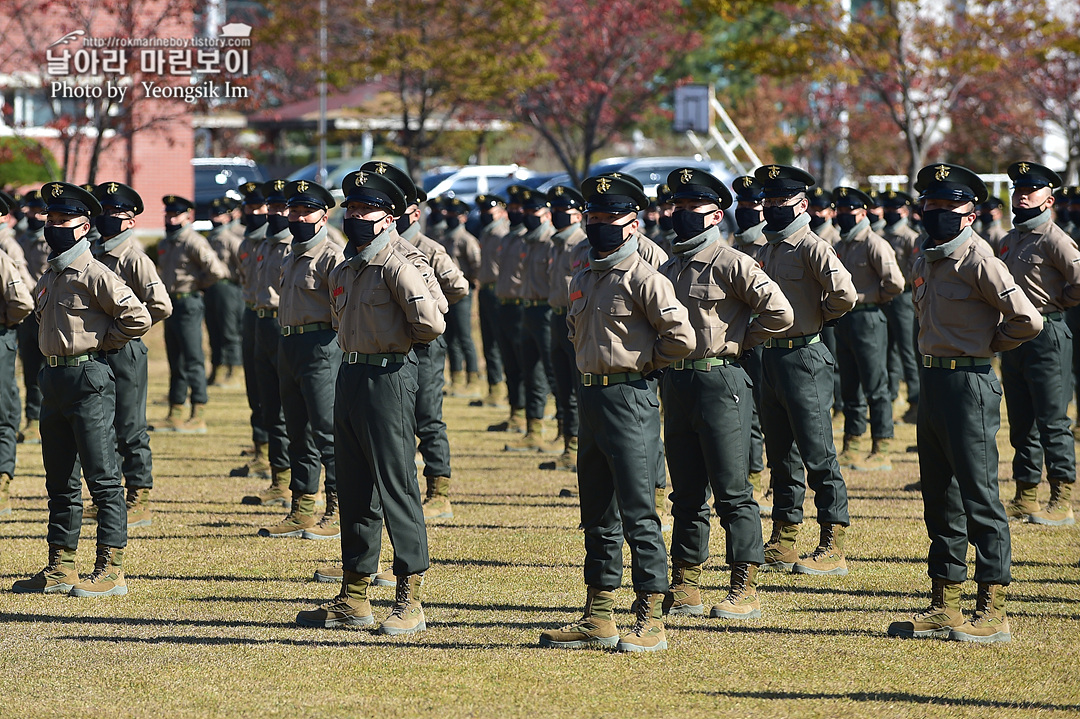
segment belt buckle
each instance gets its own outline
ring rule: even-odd
[[[356,364],[358,361],[359,352],[349,352],[347,355],[347,362],[350,364]]]
[[[950,361],[950,365],[949,369],[954,370],[956,369],[957,363],[955,359],[951,360]]]
[[[282,327],[282,336],[289,337],[292,333],[292,328],[288,326],[284,326],[286,327]]]
[[[928,355],[923,355],[923,368],[932,368],[933,357]]]
[[[795,345],[793,339],[789,339],[785,341],[788,349],[793,349]]]
[[[771,338],[767,338],[764,342],[764,347],[767,348],[772,348],[773,346],[774,340]]]
[[[58,356],[52,355],[54,356],[48,356],[47,361],[49,367],[55,367],[59,366],[58,360]]]
[[[685,367],[685,360],[677,360],[672,364],[673,369],[678,370],[683,370]]]
[[[592,373],[583,373],[582,378],[582,385],[586,387],[592,386]]]
[[[609,375],[604,374],[606,375],[602,375],[601,384],[603,386],[608,386],[609,382]]]

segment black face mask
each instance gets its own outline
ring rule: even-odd
[[[543,224],[543,218],[535,215],[526,215],[523,219],[523,223],[527,230],[532,231],[537,229]]]
[[[71,227],[46,226],[44,229],[44,237],[51,249],[53,255],[58,255],[72,248],[78,241],[75,236],[75,228]]]
[[[762,215],[761,211],[751,208],[736,208],[734,212],[735,221],[740,232],[744,232],[749,229],[756,226],[762,222]]]
[[[525,216],[523,211],[508,211],[507,215],[509,222],[511,226],[515,226],[520,225],[523,221]]]
[[[673,230],[673,222],[670,216],[661,215],[658,222],[660,229],[666,232]]]
[[[253,214],[249,215],[245,215],[246,221],[246,226],[248,230],[257,230],[262,227],[267,223],[267,215],[263,214]]]
[[[275,235],[288,228],[289,224],[288,217],[283,215],[278,215],[267,215],[267,221],[268,233],[271,235]]]
[[[26,215],[27,224],[27,228],[31,231],[36,231],[44,227],[46,221],[31,215]]]
[[[288,227],[294,240],[301,243],[309,241],[317,234],[316,223],[302,222],[288,222]]]
[[[166,222],[165,227],[165,233],[166,237],[174,237],[183,230],[183,225],[171,225]]]
[[[689,240],[703,233],[706,229],[705,222],[706,215],[699,213],[683,209],[676,209],[672,215],[673,227],[679,238],[683,240]]]
[[[573,223],[571,214],[567,212],[555,211],[552,215],[552,225],[558,230],[562,230],[572,225]]]
[[[591,223],[586,225],[585,229],[588,242],[598,252],[609,252],[618,248],[625,242],[623,234],[624,226],[602,223]]]
[[[961,223],[964,216],[950,210],[941,209],[924,210],[922,217],[923,226],[930,238],[937,242],[944,242],[955,238],[961,233]]]
[[[375,227],[376,221],[360,219],[361,218],[346,218],[343,222],[343,231],[347,238],[354,246],[361,247],[370,243],[376,237]]]
[[[491,224],[495,219],[493,214],[489,212],[480,212],[480,226],[485,227]]]
[[[413,224],[410,215],[401,215],[395,222],[395,226],[398,233],[401,234],[405,232]]]
[[[815,230],[826,224],[827,218],[820,216],[811,214],[809,224],[810,228]]]
[[[657,226],[657,220],[644,219],[644,227],[649,230],[651,230]]]
[[[105,238],[111,238],[121,233],[124,218],[117,217],[112,215],[100,215],[95,218],[94,223],[101,236]]]
[[[884,218],[887,225],[893,225],[899,222],[903,218],[899,212],[892,212],[886,211],[884,214]]]
[[[774,232],[783,230],[791,224],[795,218],[795,206],[789,205],[774,207],[767,207],[763,208],[763,216],[766,222],[767,229]]]
[[[1013,208],[1014,224],[1018,222],[1025,222],[1035,218],[1044,211],[1040,208],[1037,207],[1033,208]]]
[[[854,214],[839,214],[835,219],[837,226],[842,233],[848,233],[858,224],[858,220]]]
[[[451,214],[446,216],[446,224],[448,229],[453,229],[457,228],[460,224],[460,217],[455,214]]]
[[[1076,225],[1080,226],[1080,210],[1069,210],[1068,216],[1071,222]]]

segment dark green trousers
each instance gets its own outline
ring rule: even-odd
[[[15,476],[16,458],[16,436],[20,425],[21,407],[19,392],[15,376],[15,368],[17,352],[17,329],[0,326],[0,473],[6,473],[10,476]]]
[[[245,380],[245,387],[248,404],[251,411],[250,420],[252,430],[253,442],[263,444],[268,442],[268,434],[263,421],[255,365],[255,345],[256,327],[258,320],[255,310],[245,308],[242,318],[241,331],[241,346]]]
[[[1010,584],[1011,540],[1007,516],[999,496],[996,436],[1000,423],[999,417],[1002,389],[990,366],[955,370],[923,367],[921,379],[924,391],[918,408],[917,439],[925,522],[930,540],[928,577],[960,582],[967,580],[967,547],[970,542],[976,549],[974,580],[981,583]]]
[[[840,375],[838,367],[834,365],[832,377],[833,385],[833,402],[832,407],[837,410],[841,410],[843,406]],[[823,327],[821,334],[822,341],[835,359],[837,355],[836,327]]]
[[[530,419],[543,419],[550,387],[554,385],[554,381],[551,366],[551,311],[548,305],[525,307],[523,314],[521,350],[520,358],[521,374],[524,384],[526,417]]]
[[[912,342],[915,313],[910,289],[907,289],[884,306],[888,330],[888,354],[887,367],[889,378],[890,399],[895,400],[899,394],[899,386],[902,378],[907,384],[909,404],[917,404],[920,396],[919,359],[916,349],[916,344]]]
[[[236,366],[242,364],[241,337],[241,327],[244,308],[242,290],[238,284],[228,280],[221,280],[205,290],[206,310],[206,325],[210,345],[212,366]]]
[[[278,346],[280,338],[280,326],[277,319],[272,317],[256,318],[254,364],[262,419],[268,438],[268,459],[272,467],[282,469],[291,467],[288,452],[288,437],[281,402],[278,360]]]
[[[1072,387],[1070,391],[1070,396],[1074,391],[1078,408],[1080,408],[1080,347],[1077,346],[1080,344],[1080,305],[1076,305],[1066,310],[1066,322],[1073,335]],[[29,407],[29,398],[27,401]]]
[[[447,346],[445,337],[441,336],[427,345],[415,345],[414,351],[418,361],[418,388],[415,399],[416,415],[416,435],[419,440],[419,450],[425,462],[424,477],[451,477],[450,450],[446,425],[442,415],[444,378]]]
[[[836,357],[840,372],[842,397],[845,420],[844,431],[846,435],[861,436],[867,431],[867,405],[869,404],[869,423],[873,438],[892,438],[894,434],[892,407],[889,391],[887,368],[887,319],[880,308],[850,312],[839,319],[836,329],[837,353]]]
[[[471,373],[478,372],[478,360],[472,334],[472,293],[471,293],[449,307],[446,317],[446,328],[445,335],[447,343],[447,352],[451,371],[456,372],[464,370]]]
[[[338,345],[336,332],[328,329],[280,338],[278,362],[280,399],[287,432],[291,475],[290,489],[293,493],[314,494],[318,493],[320,476],[325,467],[325,489],[329,492],[337,492],[334,440],[334,395],[337,376],[342,360],[342,353]]]
[[[39,384],[39,374],[44,364],[44,358],[40,351],[38,342],[39,324],[35,314],[31,313],[18,325],[17,332],[19,354],[23,369],[24,386],[26,390],[25,405],[25,417],[29,420],[39,420],[42,400],[41,390]]]
[[[1041,333],[1033,340],[1024,343],[1017,348],[1001,354],[1001,383],[1004,389],[1009,427],[1009,438],[1014,451],[1012,466],[1014,480],[1030,484],[1040,483],[1044,460],[1049,480],[1076,482],[1075,444],[1067,411],[1072,381],[1073,333],[1063,321],[1046,319]]]
[[[173,299],[173,314],[163,321],[166,349],[170,372],[169,404],[182,406],[190,398],[192,403],[207,404],[207,384],[205,370],[205,357],[203,349],[203,325],[205,308],[203,298],[197,294],[180,299]]]
[[[750,428],[749,472],[763,472],[765,468],[764,459],[764,437],[761,426],[760,415],[761,391],[761,366],[763,349],[760,345],[746,352],[739,361],[741,365],[747,373],[752,383],[752,394],[753,398],[751,423]]]
[[[478,293],[478,309],[483,353],[485,360],[487,378],[488,384],[497,384],[504,380],[502,355],[498,335],[498,321],[499,304],[493,288],[481,288]]]
[[[120,471],[117,465],[116,438],[113,422],[115,414],[115,380],[112,369],[103,359],[87,361],[76,367],[43,367],[39,377],[43,397],[40,423],[42,450],[49,504],[48,544],[77,549],[82,523],[82,482],[84,478],[98,512],[97,543],[118,548],[126,547],[127,540],[127,512]]]
[[[748,481],[750,436],[753,401],[750,377],[738,364],[712,368],[709,372],[667,369],[663,379],[665,447],[670,480],[673,522],[671,557],[692,564],[703,564],[709,556],[710,518],[708,500],[711,492],[715,509],[726,534],[726,562],[764,563],[761,523],[759,509]]]
[[[579,374],[576,367],[575,350],[573,344],[568,337],[568,329],[565,312],[558,314],[552,313],[550,325],[551,333],[551,362],[554,379],[554,392],[560,420],[565,436],[578,437],[579,427],[577,391],[580,384]]]
[[[338,478],[343,569],[361,574],[374,574],[378,568],[384,522],[394,551],[393,574],[401,576],[425,572],[429,565],[427,537],[415,464],[415,407],[417,387],[417,360],[411,352],[405,363],[382,367],[360,364],[342,364],[336,384],[334,428],[336,463],[342,470]]]
[[[632,582],[635,591],[662,592],[667,589],[667,555],[655,504],[655,489],[658,485],[657,470],[661,465],[659,404],[654,388],[643,380],[602,387],[597,385],[579,388],[580,435],[577,461],[581,523],[585,540],[585,585],[607,590],[621,587],[623,570],[622,544],[625,538],[631,549]]]
[[[523,309],[520,305],[499,303],[498,312],[498,341],[507,385],[508,401],[511,407],[521,409],[525,408],[525,389],[520,362],[522,335]]]
[[[147,348],[140,338],[129,342],[117,352],[105,356],[115,378],[116,406],[113,425],[116,433],[119,462],[127,488],[149,489],[153,487],[152,458],[146,415],[148,379],[147,360]]]
[[[840,471],[832,435],[830,412],[833,400],[832,391],[834,359],[822,342],[792,349],[772,348],[763,350],[761,417],[774,495],[772,518],[797,524],[803,522],[803,506],[807,483],[814,491],[818,522],[849,525],[849,518],[846,485]]]

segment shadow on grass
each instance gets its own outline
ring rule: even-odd
[[[424,610],[443,610],[491,612],[536,613],[547,615],[573,615],[580,616],[582,610],[580,606],[540,606],[505,604],[479,604],[423,601]],[[308,599],[279,597],[222,596],[189,597],[182,601],[202,603],[281,603],[301,606],[322,603],[328,600],[324,597]],[[480,627],[521,626],[531,627],[535,623],[537,627],[546,628],[552,626],[551,622],[532,623],[500,622],[462,622],[454,623],[438,622],[439,626],[476,626]],[[373,606],[390,605],[392,597],[393,588],[384,588],[387,593],[385,599],[376,598],[372,599]],[[630,615],[629,611],[616,610],[616,614]],[[333,590],[333,585],[327,584],[323,585]],[[374,588],[370,592],[376,592],[381,588]]]
[[[1080,709],[1080,704],[1056,704],[1040,702],[1020,702],[923,695],[899,692],[860,692],[838,693],[786,691],[720,691],[694,692],[705,696],[750,699],[796,700],[799,701],[831,699],[849,700],[859,702],[905,703],[950,706],[964,706],[1009,709],[1025,709],[1059,711],[1075,711]]]
[[[720,632],[738,634],[766,635],[801,636],[871,637],[878,638],[882,637],[882,631],[875,629],[833,629],[816,627],[803,629],[788,627],[781,627],[770,625],[756,626],[752,624],[742,624],[738,625],[709,623],[711,624],[701,624],[673,625],[668,628],[674,632],[706,632],[713,633]]]
[[[226,627],[241,628],[246,627],[292,629],[296,628],[292,622],[252,621],[242,620],[207,620],[185,619],[160,620],[146,617],[105,617],[93,616],[81,617],[61,615],[33,614],[35,613],[21,614],[5,612],[0,614],[0,624],[9,623],[37,623],[42,622],[78,625],[99,625],[164,627],[175,626],[200,627]],[[108,640],[115,640],[113,636]]]
[[[497,648],[531,648],[536,646],[530,643],[512,644],[475,644],[448,642],[425,642],[422,635],[403,640],[380,636],[377,640],[371,630],[362,628],[348,628],[325,630],[313,629],[312,632],[337,632],[355,635],[355,640],[333,640],[261,639],[234,637],[200,637],[178,636],[143,637],[114,637],[62,636],[57,639],[85,642],[194,645],[203,646],[269,646],[274,645],[303,647],[356,648],[371,647],[397,649],[430,649],[483,650]],[[301,629],[292,625],[293,629]]]

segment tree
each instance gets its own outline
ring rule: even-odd
[[[582,179],[598,149],[610,143],[617,134],[629,129],[647,107],[666,95],[672,82],[663,75],[699,41],[679,0],[655,0],[646,4],[629,0],[551,0],[547,4],[555,28],[546,55],[551,79],[526,90],[514,98],[515,113],[534,128],[555,153],[576,185]]]

